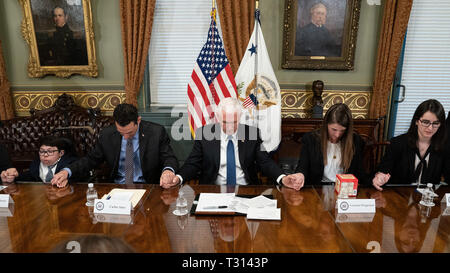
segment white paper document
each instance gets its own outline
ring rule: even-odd
[[[276,208],[277,201],[276,199],[274,200],[268,198],[262,195],[259,195],[259,196],[249,199],[244,200],[245,204],[249,207],[258,208],[263,208],[267,206],[271,206],[271,207],[275,206]]]
[[[119,192],[112,194],[110,200],[127,201],[131,201],[131,199],[134,194],[133,192]]]
[[[199,197],[198,204],[197,202],[196,212],[235,212],[233,208],[231,208],[231,204],[234,197],[235,197],[235,193],[201,193]]]
[[[247,219],[271,220],[281,220],[281,209],[279,208],[268,207],[262,208],[258,208],[250,207],[247,212]]]
[[[137,204],[138,204],[141,198],[142,198],[146,191],[145,189],[124,189],[116,188],[112,190],[107,194],[102,197],[102,199],[107,199],[116,201],[131,201],[133,209]]]
[[[250,206],[246,205],[246,200],[247,202],[248,198],[238,197],[234,197],[231,203],[231,208],[233,208],[236,213],[247,214],[247,212],[249,207]]]

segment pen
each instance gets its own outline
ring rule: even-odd
[[[224,209],[229,207],[227,206],[207,206],[202,209]]]

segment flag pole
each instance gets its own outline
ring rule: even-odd
[[[259,0],[256,0],[255,7],[255,45],[256,49],[255,60],[255,70],[254,68],[255,74],[255,88],[254,95],[257,99],[258,89],[258,50],[259,52],[258,43],[259,42],[258,35],[258,29],[259,23],[258,25],[259,17]],[[259,119],[258,117],[259,111],[255,111],[256,125],[256,127],[259,127]]]

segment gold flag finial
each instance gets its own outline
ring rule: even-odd
[[[212,5],[211,16],[214,20],[215,22],[216,20],[216,11],[215,4],[215,0],[212,0]]]

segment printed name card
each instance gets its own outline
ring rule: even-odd
[[[10,203],[14,203],[13,199],[11,198],[9,194],[0,194],[0,208],[8,208]]]
[[[374,213],[376,212],[375,199],[339,199],[337,200],[338,206],[338,213]]]
[[[449,207],[450,207],[450,193],[446,193],[444,196],[443,200],[441,201],[446,202],[446,206]]]
[[[131,213],[131,201],[110,200],[100,199],[95,199],[94,206],[94,213],[105,214],[115,214],[130,215]]]

